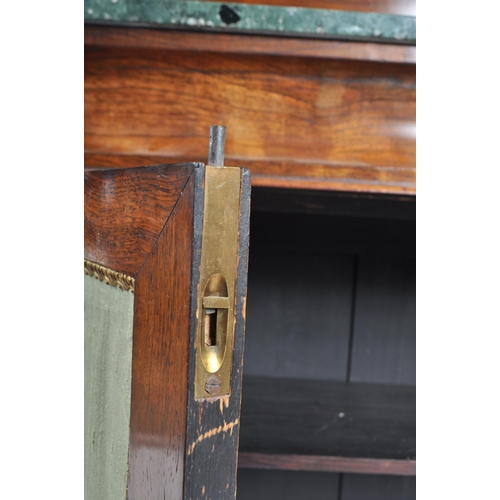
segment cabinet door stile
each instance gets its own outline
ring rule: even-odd
[[[225,203],[239,229],[233,259],[237,266],[237,277],[233,283],[235,307],[227,322],[235,339],[226,347],[234,368],[228,372],[229,381],[228,395],[204,394],[195,398],[195,378],[196,351],[200,349],[199,323],[200,311],[200,268],[205,212],[205,178],[208,166],[193,163],[127,169],[95,170],[86,172],[85,195],[85,345],[86,349],[85,378],[85,494],[88,499],[162,499],[183,500],[199,498],[235,499],[236,493],[236,469],[241,391],[241,372],[244,336],[250,183],[248,170],[230,168],[237,179],[240,211],[233,213],[233,205]],[[222,238],[219,251],[233,252]]]

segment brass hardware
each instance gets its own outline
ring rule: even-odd
[[[202,310],[201,323],[203,331],[203,338],[201,344],[201,354],[204,367],[210,373],[214,373],[218,371],[223,362],[226,350],[227,342],[228,318],[229,300],[227,296],[227,286],[224,277],[220,274],[215,274],[210,277],[206,286],[202,304]]]
[[[219,395],[220,389],[220,380],[215,376],[210,376],[207,381],[205,385],[205,390],[208,395],[213,396]]]
[[[88,260],[84,258],[84,273],[106,283],[111,286],[117,287],[123,290],[134,293],[135,279],[122,273],[110,269]]]
[[[238,246],[241,172],[239,168],[229,167],[206,166],[205,175],[205,195],[200,270],[200,284],[197,309],[198,327],[196,343],[195,398],[204,398],[230,394],[230,382],[234,333],[235,284],[236,277]]]

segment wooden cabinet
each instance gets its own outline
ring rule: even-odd
[[[250,169],[252,190],[248,292],[238,467],[238,499],[399,499],[415,498],[415,44],[387,40],[304,37],[296,34],[221,32],[186,27],[182,30],[93,24],[89,21],[85,31],[85,163],[87,167],[130,167],[182,161],[200,161],[206,157],[206,136],[211,124],[227,125],[226,164]],[[358,2],[355,9],[400,14],[411,11],[412,2]]]

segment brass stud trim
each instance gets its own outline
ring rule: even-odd
[[[84,259],[84,273],[93,277],[109,285],[134,293],[135,283],[135,279],[122,273],[110,269],[93,262]]]

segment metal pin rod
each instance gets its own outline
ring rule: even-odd
[[[209,149],[208,154],[208,166],[218,166],[222,167],[224,164],[224,158],[225,138],[226,126],[221,126],[216,125],[210,127]]]

